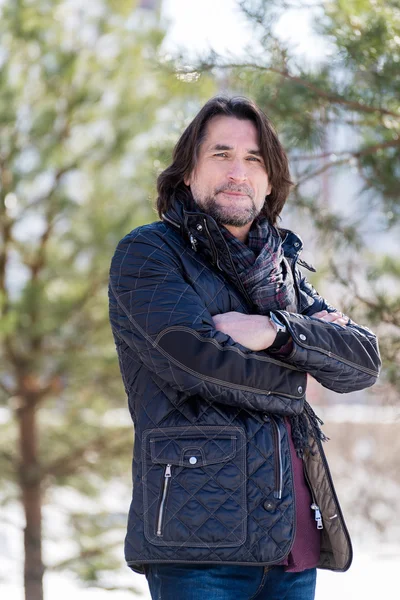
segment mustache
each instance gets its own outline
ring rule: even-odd
[[[222,192],[235,192],[247,195],[252,199],[254,198],[254,192],[250,186],[244,185],[227,184],[225,185],[220,187],[216,189],[216,194]]]

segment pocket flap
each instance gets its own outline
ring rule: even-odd
[[[174,433],[170,429],[167,436],[160,431],[158,435],[154,435],[150,436],[150,447],[151,459],[153,463],[166,464],[196,468],[212,464],[225,462],[232,459],[236,453],[236,445],[237,437],[234,433],[221,433],[221,429],[213,435],[200,432],[195,428],[185,428],[184,432]]]

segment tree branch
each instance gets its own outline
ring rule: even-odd
[[[400,138],[379,143],[371,146],[367,146],[367,147],[357,152],[354,152],[353,155],[357,158],[365,155],[372,154],[382,149],[393,147],[400,147]]]
[[[352,294],[356,299],[367,307],[372,311],[380,313],[380,320],[386,323],[400,328],[400,318],[396,316],[390,308],[391,307],[383,307],[376,302],[366,298],[359,293],[357,285],[353,278],[351,280],[351,285],[349,284],[350,278],[344,279],[340,274],[335,264],[330,260],[330,265],[335,278],[345,287],[352,290]],[[382,311],[382,308],[387,309]]]
[[[25,214],[27,210],[35,209],[43,203],[50,200],[53,195],[58,188],[61,177],[70,171],[75,169],[79,166],[79,161],[80,160],[76,159],[71,163],[57,170],[55,175],[53,184],[49,190],[46,194],[37,198],[27,205],[23,214],[20,219],[25,218]],[[18,218],[16,221],[18,222]]]
[[[85,453],[93,451],[103,451],[107,446],[110,453],[113,441],[110,437],[110,431],[106,431],[84,445],[77,448],[72,452],[59,458],[48,464],[43,466],[43,475],[52,475],[57,477],[66,476],[74,472],[80,462],[84,457]],[[123,446],[124,440],[118,437],[117,443],[113,449],[113,450],[118,449]]]
[[[298,186],[311,179],[327,171],[332,167],[339,166],[348,163],[353,158],[359,159],[363,156],[374,153],[382,149],[393,147],[400,147],[400,139],[396,139],[366,147],[358,151],[350,152],[349,151],[326,153],[319,155],[319,158],[323,158],[334,154],[337,156],[343,156],[344,158],[334,161],[328,163],[306,175],[298,181],[296,185]]]
[[[109,550],[113,550],[114,548],[119,547],[121,542],[119,540],[108,545],[86,550],[83,550],[74,556],[54,564],[46,566],[50,571],[56,571],[64,569],[69,567],[78,562],[82,562],[86,560],[94,557],[103,555],[105,551]]]
[[[60,377],[58,373],[54,373],[48,377],[46,383],[39,385],[36,376],[28,375],[23,376],[16,394],[27,401],[19,408],[23,411],[27,404],[28,406],[36,405],[43,400],[50,394],[58,393],[61,389]]]
[[[400,120],[400,114],[384,108],[368,106],[360,102],[348,100],[341,95],[326,91],[312,83],[298,76],[292,75],[287,71],[283,71],[279,69],[253,63],[242,63],[206,64],[201,65],[200,70],[210,70],[215,67],[223,69],[252,69],[275,73],[288,80],[298,84],[313,92],[318,96],[327,100],[335,104],[346,106],[358,112],[367,113],[376,113],[393,117]]]
[[[353,157],[349,156],[341,160],[337,161],[330,162],[304,176],[304,177],[300,178],[296,184],[296,188],[303,184],[307,181],[314,178],[330,169],[331,167],[338,166],[348,163]]]
[[[357,151],[338,151],[332,150],[332,151],[319,154],[315,155],[308,155],[291,157],[290,160],[293,162],[308,161],[322,159],[331,157],[332,155],[339,156],[360,157],[368,154],[372,154],[382,149],[399,146],[400,148],[400,138],[398,139],[392,140],[384,142],[369,146]]]

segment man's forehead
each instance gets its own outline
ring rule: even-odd
[[[247,119],[240,119],[223,115],[219,115],[211,118],[206,127],[204,143],[204,147],[209,149],[215,146],[222,150],[227,150],[232,149],[235,143],[240,142],[247,143],[249,150],[259,151],[259,146],[257,129],[252,121]]]

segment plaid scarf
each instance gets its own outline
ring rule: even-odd
[[[240,278],[245,286],[247,291],[261,314],[267,314],[272,308],[286,310],[293,312],[301,312],[308,306],[313,303],[312,299],[300,290],[299,306],[297,306],[292,272],[283,254],[282,242],[277,229],[270,224],[266,218],[259,216],[253,223],[248,236],[248,245],[241,242],[224,227],[220,225],[220,229],[226,240]],[[302,458],[305,451],[314,454],[310,444],[310,436],[324,441],[328,439],[320,428],[323,423],[313,410],[306,400],[303,411],[298,415],[289,417],[293,442],[298,456]],[[202,212],[189,191],[181,200],[186,209],[192,212]]]
[[[278,309],[296,311],[296,297],[291,270],[283,254],[282,241],[277,229],[271,225],[266,217],[258,217],[254,222],[249,232],[247,245],[240,241],[223,226],[221,230],[227,242],[240,278],[250,297],[258,309],[259,314],[268,314],[269,310]]]
[[[292,272],[283,254],[282,242],[278,230],[264,217],[258,217],[253,223],[249,232],[247,245],[240,241],[223,226],[221,230],[227,242],[239,275],[251,299],[257,307],[260,314],[268,314],[270,310],[281,309],[290,312],[300,312],[314,302],[308,295],[300,291],[299,306],[297,304]],[[289,417],[293,442],[298,456],[302,458],[305,451],[314,454],[310,444],[310,436],[324,441],[328,439],[320,428],[323,423],[306,400],[303,412],[298,415]]]

